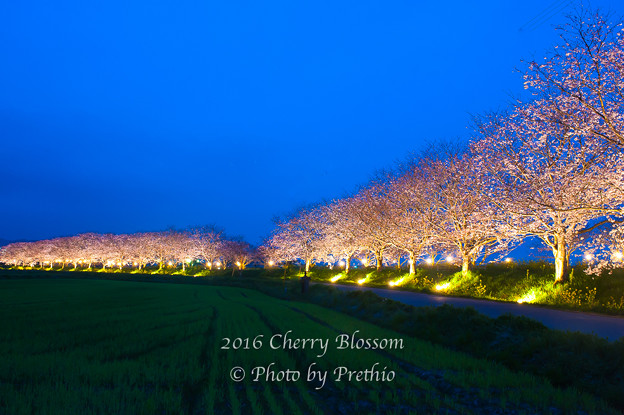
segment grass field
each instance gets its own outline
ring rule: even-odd
[[[426,413],[473,414],[502,413],[581,413],[596,414],[617,413],[595,397],[570,389],[557,389],[541,378],[512,372],[500,365],[445,349],[313,304],[281,300],[244,288],[89,280],[33,279],[29,280],[0,280],[0,411],[7,414],[103,414],[114,413],[141,414],[216,413],[269,414]],[[338,349],[335,340],[339,334],[351,334],[357,331],[356,339],[401,339],[404,349],[365,350]],[[324,354],[318,342],[314,348],[271,347],[271,337],[277,335],[326,340],[328,348]],[[370,370],[387,379],[348,379],[343,376],[339,382],[335,370],[342,367],[355,371]],[[308,367],[314,363],[314,370],[327,373],[326,382],[306,381]],[[243,381],[235,382],[230,376],[234,367],[241,367],[247,375]],[[279,379],[287,369],[301,372],[299,380]],[[254,380],[254,367],[272,371]]]

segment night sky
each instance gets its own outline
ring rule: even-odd
[[[431,140],[468,139],[470,116],[503,107],[514,97],[523,94],[521,75],[514,69],[523,67],[521,60],[544,56],[558,38],[553,25],[564,22],[567,1],[448,1],[444,2],[384,1],[249,2],[245,1],[49,1],[4,1],[0,7],[0,155],[0,239],[40,239],[92,231],[122,233],[213,223],[256,244],[273,229],[272,218],[306,204],[342,196],[365,183],[379,169],[388,168]],[[592,1],[591,6],[621,13],[621,0]]]

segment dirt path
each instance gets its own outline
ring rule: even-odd
[[[590,313],[558,310],[525,304],[509,303],[425,294],[389,289],[345,285],[331,284],[337,288],[346,291],[371,291],[380,296],[415,306],[436,306],[447,304],[459,307],[471,307],[488,316],[494,318],[506,313],[525,316],[538,321],[552,329],[593,334],[614,341],[624,336],[624,317],[612,316]]]

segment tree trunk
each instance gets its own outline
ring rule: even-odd
[[[470,257],[464,256],[463,255],[462,262],[462,276],[466,277],[469,271],[470,271],[471,261]]]
[[[410,252],[409,255],[409,273],[410,275],[414,275],[415,273],[415,256],[413,252]]]
[[[564,237],[560,236],[562,237],[557,237],[557,247],[553,249],[553,253],[555,257],[555,284],[566,283],[569,279],[569,273],[570,269],[569,260],[569,255]]]
[[[347,274],[349,273],[350,265],[351,255],[348,255],[345,260],[345,274]]]
[[[311,260],[310,259],[306,259],[305,268],[306,273],[309,272],[311,263]]]
[[[382,250],[379,250],[375,252],[376,264],[376,268],[377,272],[380,272],[382,267],[383,259],[383,254]]]

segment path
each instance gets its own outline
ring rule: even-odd
[[[506,313],[525,316],[538,321],[552,329],[568,331],[578,331],[583,333],[594,334],[610,340],[617,340],[624,336],[624,317],[606,315],[591,313],[559,310],[525,304],[510,303],[426,294],[391,289],[375,288],[336,284],[330,284],[344,291],[371,291],[380,296],[415,306],[436,306],[447,304],[459,307],[473,307],[478,311],[490,317],[495,318]]]

